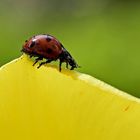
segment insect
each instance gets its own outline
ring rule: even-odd
[[[40,34],[42,35],[37,35],[32,37],[28,40],[26,40],[23,46],[21,51],[29,55],[31,56],[29,57],[37,57],[33,65],[34,66],[38,61],[43,59],[44,57],[46,60],[45,62],[41,62],[37,68],[39,68],[44,64],[49,63],[53,61],[59,60],[59,71],[61,71],[61,67],[63,62],[67,63],[66,64],[66,67],[67,69],[69,64],[71,66],[70,70],[72,70],[79,67],[75,60],[73,58],[70,54],[58,40],[54,37],[50,35],[46,34]]]

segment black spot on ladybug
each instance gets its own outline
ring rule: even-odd
[[[35,41],[32,41],[32,42],[29,47],[31,48],[35,45]]]
[[[48,48],[46,52],[48,54],[50,54],[54,51],[50,48]]]
[[[28,42],[28,40],[25,40],[25,42]]]
[[[47,37],[46,40],[48,42],[50,42],[52,40],[51,37]]]

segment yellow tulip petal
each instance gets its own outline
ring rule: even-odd
[[[112,87],[88,75],[79,73],[74,71],[66,70],[58,71],[58,68],[50,65],[42,66],[39,70],[36,66],[32,67],[33,63],[26,55],[25,55],[7,64],[0,68],[0,140],[140,140],[140,101],[136,98]]]

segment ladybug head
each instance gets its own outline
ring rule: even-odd
[[[61,62],[65,62],[71,66],[71,70],[75,69],[73,68],[78,68],[79,66],[78,65],[72,57],[69,52],[65,49],[64,48],[62,54],[61,52],[60,58],[59,58]]]

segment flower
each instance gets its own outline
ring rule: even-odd
[[[133,140],[131,139],[140,140],[140,134],[139,132],[140,128],[140,100],[134,97],[116,89],[88,75],[68,70],[63,70],[59,72],[58,68],[48,64],[37,69],[37,66],[32,66],[34,62],[25,55],[0,68],[0,140],[5,140],[78,140]]]

